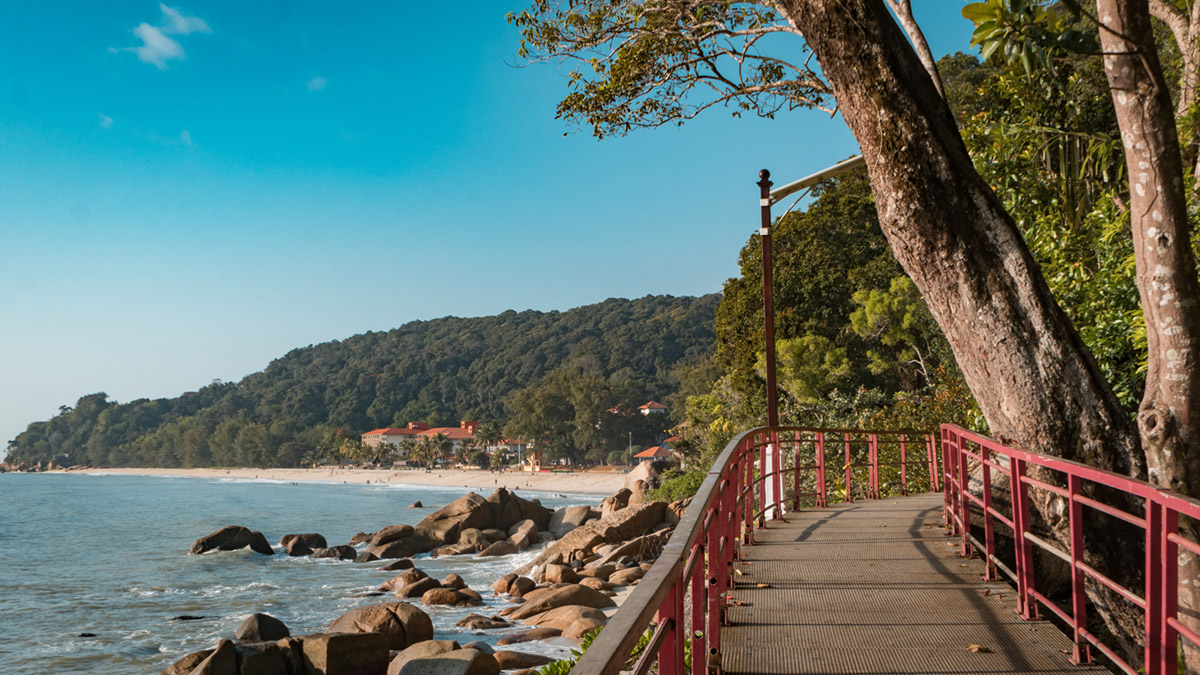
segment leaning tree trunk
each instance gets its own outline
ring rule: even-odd
[[[882,227],[897,258],[918,287],[948,340],[968,384],[996,437],[1028,449],[1071,459],[1124,474],[1145,475],[1136,431],[1069,321],[1052,296],[1017,227],[992,190],[977,174],[949,110],[881,0],[786,0],[782,11],[811,46],[866,160]],[[1109,598],[1093,596],[1098,610],[1114,633],[1127,636],[1126,651],[1131,653],[1136,640],[1132,617]],[[1111,552],[1113,565],[1128,565],[1134,547]]]
[[[1151,29],[1148,0],[1099,0],[1097,5],[1104,64],[1120,129],[1131,183],[1130,207],[1138,286],[1146,327],[1148,354],[1147,383],[1137,419],[1150,482],[1194,495],[1200,490],[1200,373],[1196,360],[1200,350],[1200,286],[1192,253],[1181,156],[1173,109]],[[1188,555],[1180,571],[1179,602],[1190,628],[1200,629],[1196,583],[1200,583],[1200,561]],[[1200,672],[1200,650],[1186,641],[1189,672]],[[1194,522],[1189,529],[1194,538],[1200,531]]]

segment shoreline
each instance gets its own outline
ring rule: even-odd
[[[543,492],[609,496],[622,488],[626,474],[597,472],[535,473],[510,471],[501,473],[480,470],[446,469],[426,471],[406,469],[399,470],[326,468],[318,469],[192,468],[99,468],[41,472],[61,474],[118,475],[245,480],[272,480],[286,482],[322,482],[326,483],[428,486],[492,491],[500,486],[518,492]]]

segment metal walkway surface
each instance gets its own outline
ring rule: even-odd
[[[755,530],[755,545],[743,549],[743,561],[735,563],[737,588],[727,614],[731,625],[722,630],[721,662],[726,674],[856,673],[1108,673],[1106,668],[1070,664],[1071,641],[1046,621],[1023,621],[1014,611],[1013,590],[1003,583],[983,581],[983,561],[958,557],[957,540],[947,536],[941,522],[942,494],[934,494],[851,503],[787,514],[785,522],[769,522],[765,530]]]

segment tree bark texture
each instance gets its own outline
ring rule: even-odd
[[[1072,325],[1051,294],[1016,225],[995,194],[976,172],[950,111],[881,0],[789,0],[783,3],[784,16],[798,28],[816,55],[846,121],[858,141],[867,164],[882,227],[899,262],[916,283],[953,350],[959,366],[994,435],[1004,442],[1128,475],[1146,475],[1137,432]],[[1121,651],[1136,655],[1138,618],[1109,593],[1095,593],[1091,597],[1108,628],[1125,639]],[[1138,555],[1136,545],[1105,552],[1105,568],[1130,569]],[[1042,516],[1061,536],[1061,512],[1049,497],[1036,505]]]
[[[1195,359],[1200,352],[1200,288],[1191,247],[1182,159],[1173,109],[1155,45],[1147,0],[1098,0],[1097,9],[1105,68],[1122,137],[1131,188],[1131,225],[1135,251],[1137,283],[1146,326],[1148,353],[1147,382],[1137,418],[1150,482],[1195,496],[1200,489],[1200,375]],[[1179,602],[1185,623],[1194,630],[1200,628],[1196,583],[1200,583],[1200,560],[1186,555],[1180,570]],[[1189,643],[1185,654],[1192,673],[1200,669],[1200,651]],[[1192,539],[1200,535],[1200,527],[1187,527]]]

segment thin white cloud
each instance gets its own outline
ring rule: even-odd
[[[167,61],[185,58],[185,53],[181,44],[169,35],[186,35],[197,32],[210,33],[211,29],[203,19],[185,15],[178,10],[163,4],[159,4],[163,15],[161,24],[157,27],[144,22],[133,29],[132,33],[144,43],[139,47],[109,48],[112,53],[129,51],[135,53],[140,61],[152,64],[161,70],[167,69]]]
[[[319,91],[325,88],[328,82],[324,77],[317,76],[307,82],[307,88],[311,91]]]
[[[102,128],[107,129],[112,127],[114,120],[112,117],[105,115],[101,113],[97,113],[99,120],[99,124]]]
[[[184,145],[189,147],[193,146],[192,138],[189,131],[185,129],[181,132],[180,137],[180,142]]]
[[[185,35],[195,32],[206,33],[211,33],[211,29],[205,21],[197,17],[183,15],[179,10],[160,3],[160,8],[163,13],[164,23],[162,30],[167,33]]]

